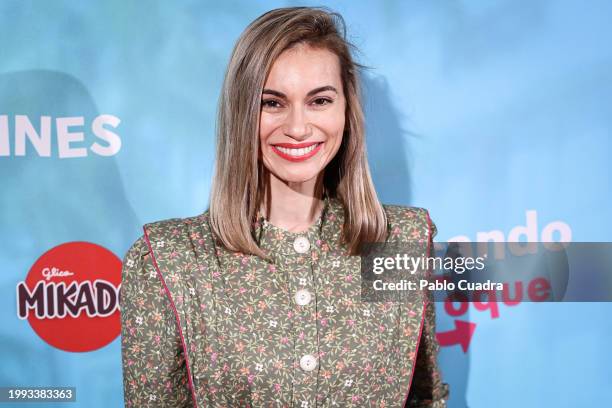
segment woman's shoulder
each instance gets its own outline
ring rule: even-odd
[[[179,236],[189,232],[200,227],[206,227],[208,224],[209,214],[209,210],[207,210],[202,213],[193,216],[168,218],[146,223],[142,226],[145,232],[153,232],[157,234],[173,236]]]
[[[208,209],[199,215],[184,217],[178,217],[162,219],[146,223],[142,227],[142,232],[140,236],[132,245],[133,251],[147,252],[147,249],[158,249],[160,250],[190,245],[191,241],[195,239],[202,243],[202,240],[211,240],[211,235],[208,220]]]
[[[382,204],[387,220],[388,227],[392,234],[405,234],[404,238],[409,239],[419,238],[423,233],[431,239],[437,232],[436,226],[430,217],[429,211],[426,208],[410,206],[393,204]]]

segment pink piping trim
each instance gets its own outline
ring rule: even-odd
[[[419,331],[419,335],[417,340],[417,344],[413,361],[412,367],[413,367],[410,377],[408,391],[407,389],[404,405],[403,403],[404,407],[408,401],[409,392],[411,387],[413,377],[416,370],[416,362],[418,355],[418,351],[419,347],[424,324],[424,320],[427,308],[427,296],[424,296],[423,305],[423,311]],[[428,226],[427,256],[431,255],[430,254],[430,244],[431,240],[429,238],[431,234],[432,229],[431,222],[428,211],[426,211],[426,214]]]
[[[179,316],[174,302],[160,270],[157,263],[149,240],[147,231],[145,226],[143,226],[144,236],[151,254],[154,266],[162,283],[174,313],[182,345],[184,352],[187,371],[189,383],[189,385],[193,399],[194,407],[198,408],[197,401],[195,391],[192,379],[191,371],[187,355],[187,351],[186,344],[182,331]]]

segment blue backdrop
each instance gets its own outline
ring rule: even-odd
[[[68,241],[88,241],[104,246],[121,258],[148,221],[199,214],[206,208],[213,170],[215,110],[223,76],[233,44],[249,22],[270,8],[315,3],[231,1],[227,2],[181,1],[165,2],[108,0],[103,2],[37,1],[4,1],[0,3],[0,167],[1,171],[0,300],[0,386],[68,385],[77,387],[77,407],[123,406],[120,339],[91,352],[65,352],[43,341],[26,321],[17,317],[15,288],[43,252]],[[552,230],[570,232],[572,241],[610,241],[611,233],[612,73],[612,2],[603,1],[448,1],[326,2],[346,18],[350,38],[362,51],[357,60],[373,68],[363,75],[366,101],[369,159],[382,202],[427,207],[439,230],[438,241],[461,237],[476,241],[481,233],[496,231],[506,237],[514,227],[535,223],[538,239]],[[440,361],[444,377],[451,387],[450,407],[582,407],[612,404],[611,304],[604,303],[527,303],[484,310],[472,306],[457,312],[438,302],[438,333],[454,331],[457,319],[475,324],[472,337],[456,332],[457,342],[441,347]],[[20,148],[16,128],[24,125],[23,115],[40,134],[50,116],[49,143],[36,146],[29,140]],[[82,135],[66,145],[57,118],[67,118]],[[95,125],[96,119],[116,136],[102,140]]]

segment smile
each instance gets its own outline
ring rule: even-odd
[[[305,143],[295,144],[287,143],[283,143],[272,145],[272,150],[284,159],[295,162],[307,160],[318,152],[323,144],[323,142],[309,142]]]

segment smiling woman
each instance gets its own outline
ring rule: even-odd
[[[290,231],[304,230],[315,222],[323,207],[323,196],[336,196],[348,212],[343,232],[351,254],[357,254],[360,243],[383,241],[386,233],[386,214],[376,195],[365,154],[363,112],[361,106],[358,75],[359,64],[354,62],[351,53],[352,45],[346,41],[344,24],[341,15],[321,9],[303,7],[270,11],[251,23],[236,44],[226,72],[219,108],[218,128],[217,163],[211,194],[210,213],[212,230],[227,248],[266,257],[252,237],[252,219],[262,213],[270,223]],[[300,143],[322,143],[317,152],[307,157],[296,149],[309,146]]]
[[[125,406],[273,407],[444,407],[448,396],[448,385],[442,382],[437,363],[434,302],[426,290],[405,303],[369,302],[361,300],[360,246],[369,242],[429,242],[430,250],[436,230],[425,209],[379,203],[366,159],[364,128],[357,71],[360,66],[353,61],[341,16],[322,8],[296,7],[272,10],[252,22],[238,40],[229,63],[219,103],[217,159],[209,210],[195,217],[164,220],[144,225],[144,234],[132,246],[124,258],[121,304]]]

